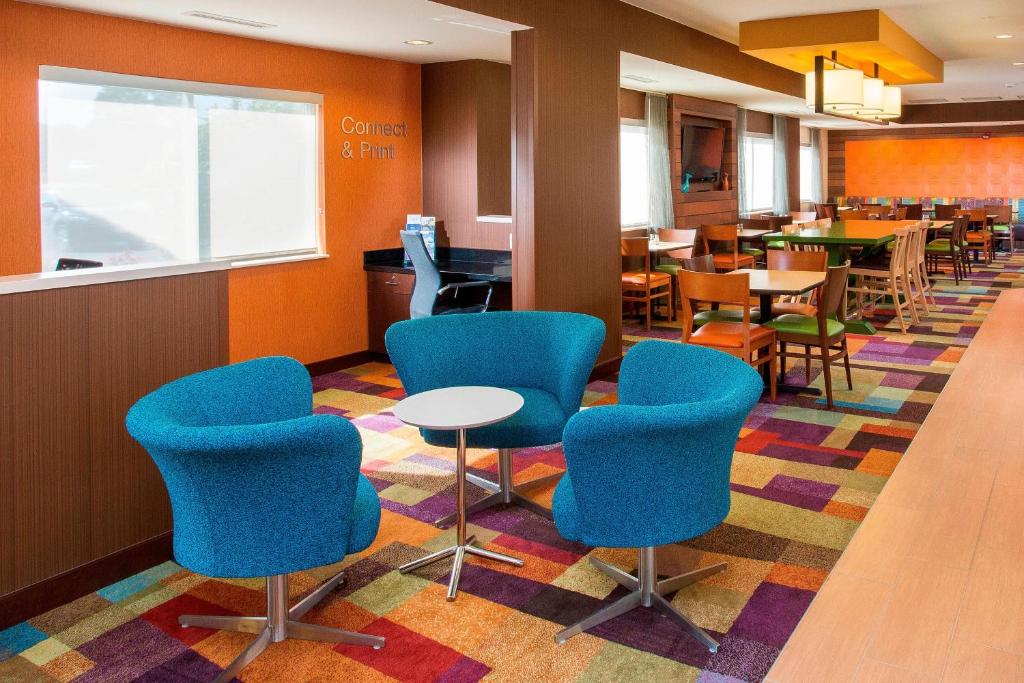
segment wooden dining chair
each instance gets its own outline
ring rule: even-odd
[[[907,327],[902,311],[907,310],[913,323],[919,323],[917,311],[910,301],[908,278],[909,274],[908,257],[910,242],[909,232],[905,227],[895,230],[894,246],[887,264],[876,266],[866,265],[850,269],[850,274],[854,279],[854,284],[847,289],[855,295],[857,313],[863,318],[879,302],[889,296],[895,310],[895,317],[902,333],[907,333]]]
[[[749,273],[705,273],[681,270],[678,275],[683,301],[683,342],[713,348],[738,357],[754,367],[768,364],[770,394],[772,401],[776,398],[777,380],[776,333],[769,327],[753,323],[751,319],[750,286]],[[716,321],[708,322],[695,329],[694,318],[697,313],[694,302],[705,302],[738,307],[742,312],[741,319],[736,322]]]
[[[822,249],[813,251],[792,250],[781,252],[774,252],[769,255],[767,266],[769,270],[826,272],[828,267],[828,253]],[[784,296],[780,297],[779,301],[773,303],[772,311],[774,316],[790,314],[810,316],[816,316],[818,291],[813,290],[807,294]],[[811,371],[810,351],[808,347],[805,362],[805,375],[809,384]],[[795,245],[816,247],[821,245]]]
[[[923,221],[908,228],[910,240],[908,247],[907,261],[908,273],[908,294],[913,306],[920,305],[926,317],[931,313],[930,306],[936,304],[927,272],[925,252],[927,241],[927,224]]]
[[[994,257],[994,243],[992,229],[992,221],[988,217],[988,211],[984,208],[961,210],[957,215],[966,215],[969,219],[970,226],[965,236],[969,251],[974,250],[975,260],[979,259],[979,251],[984,252],[986,265],[990,264]]]
[[[997,205],[988,205],[984,207],[987,215],[993,215],[996,217],[992,221],[993,242],[1005,244],[1008,248],[1008,255],[1012,256],[1015,251],[1015,239],[1012,221],[1012,206],[1009,204],[1001,204]]]
[[[907,206],[899,206],[894,211],[889,214],[890,219],[894,220],[899,221],[907,220],[908,210]],[[920,218],[916,219],[920,221]]]
[[[867,210],[859,209],[853,209],[840,213],[840,221],[867,220],[869,217],[869,213]]]
[[[670,300],[674,310],[678,295],[675,276],[681,266],[681,261],[692,257],[694,248],[690,247],[666,252],[661,256],[670,260],[666,263],[660,263],[655,267],[656,271],[665,273],[670,276],[670,286],[672,293]],[[658,239],[663,242],[671,242],[695,244],[697,229],[675,229],[663,228],[658,230]]]
[[[831,365],[838,360],[843,360],[849,390],[854,390],[844,323],[845,316],[847,284],[851,265],[847,261],[844,265],[828,267],[824,285],[819,289],[818,298],[819,304],[813,315],[788,314],[777,317],[766,325],[775,329],[778,336],[781,375],[785,377],[786,358],[804,358],[807,367],[814,356],[810,347],[817,347],[823,370],[827,407],[830,411],[834,408],[831,372]],[[788,344],[796,344],[804,347],[804,353],[789,352]]]
[[[929,271],[938,271],[941,262],[947,260],[951,263],[955,282],[958,286],[961,278],[966,278],[971,268],[970,260],[967,255],[966,233],[968,229],[969,216],[958,216],[953,219],[953,226],[948,238],[937,238],[927,243],[925,249],[927,266]]]
[[[866,212],[868,218],[874,217],[878,217],[880,218],[883,213],[887,213],[889,208],[881,204],[859,204],[858,209]]]
[[[961,205],[957,203],[955,204],[935,204],[933,207],[935,220],[953,220],[961,209]]]
[[[917,203],[915,204],[900,204],[901,208],[905,208],[907,212],[903,215],[905,220],[923,220],[923,208],[921,203]]]
[[[753,256],[741,252],[739,244],[738,230],[736,225],[732,224],[725,225],[704,225],[700,228],[705,252],[713,256],[716,269],[720,271],[730,271],[742,268],[750,268],[754,266],[755,260]]]
[[[620,241],[622,257],[632,260],[641,259],[644,268],[636,270],[626,270],[621,274],[622,294],[623,301],[645,306],[646,320],[646,329],[650,332],[652,325],[652,303],[665,298],[669,309],[669,320],[675,320],[674,307],[671,300],[671,275],[651,270],[650,244],[648,238],[627,238]]]
[[[835,219],[837,218],[838,210],[838,203],[815,203],[815,210],[816,218],[820,220],[824,218]]]

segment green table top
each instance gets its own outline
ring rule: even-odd
[[[790,234],[776,232],[764,236],[764,240],[809,244],[863,246],[868,247],[883,245],[895,239],[894,230],[919,223],[919,221],[888,221],[868,220],[834,221],[830,228],[801,228]]]

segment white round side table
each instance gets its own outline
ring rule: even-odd
[[[486,426],[500,422],[512,416],[522,408],[524,401],[520,395],[512,391],[494,387],[465,386],[437,389],[409,396],[394,406],[394,415],[404,423],[423,429],[457,432],[457,458],[456,545],[408,563],[398,568],[401,574],[454,555],[454,559],[446,598],[450,601],[455,599],[465,553],[518,566],[523,566],[523,560],[474,546],[475,538],[466,536],[465,493],[466,467],[466,438],[468,429]]]

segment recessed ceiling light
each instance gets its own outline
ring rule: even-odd
[[[1010,34],[999,34],[994,36],[997,39],[1012,39],[1014,36]]]
[[[413,40],[409,40],[405,41],[405,44],[413,46],[428,46],[433,44],[433,41],[422,39],[415,39]]]

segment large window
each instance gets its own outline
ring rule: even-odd
[[[242,259],[310,253],[320,251],[320,148],[319,95],[269,91],[43,67],[39,84],[41,152],[42,270],[51,270],[59,257],[99,260],[106,265],[223,259]]]
[[[745,188],[746,193],[744,205],[747,211],[760,211],[772,209],[774,192],[774,145],[771,138],[750,136],[745,136],[744,158]]]
[[[815,174],[813,167],[812,154],[812,150],[810,145],[802,145],[799,151],[800,185],[800,201],[809,202],[813,201],[813,186]]]
[[[621,225],[626,226],[648,225],[650,218],[647,134],[645,126],[641,124],[623,123],[620,128],[621,190]]]

